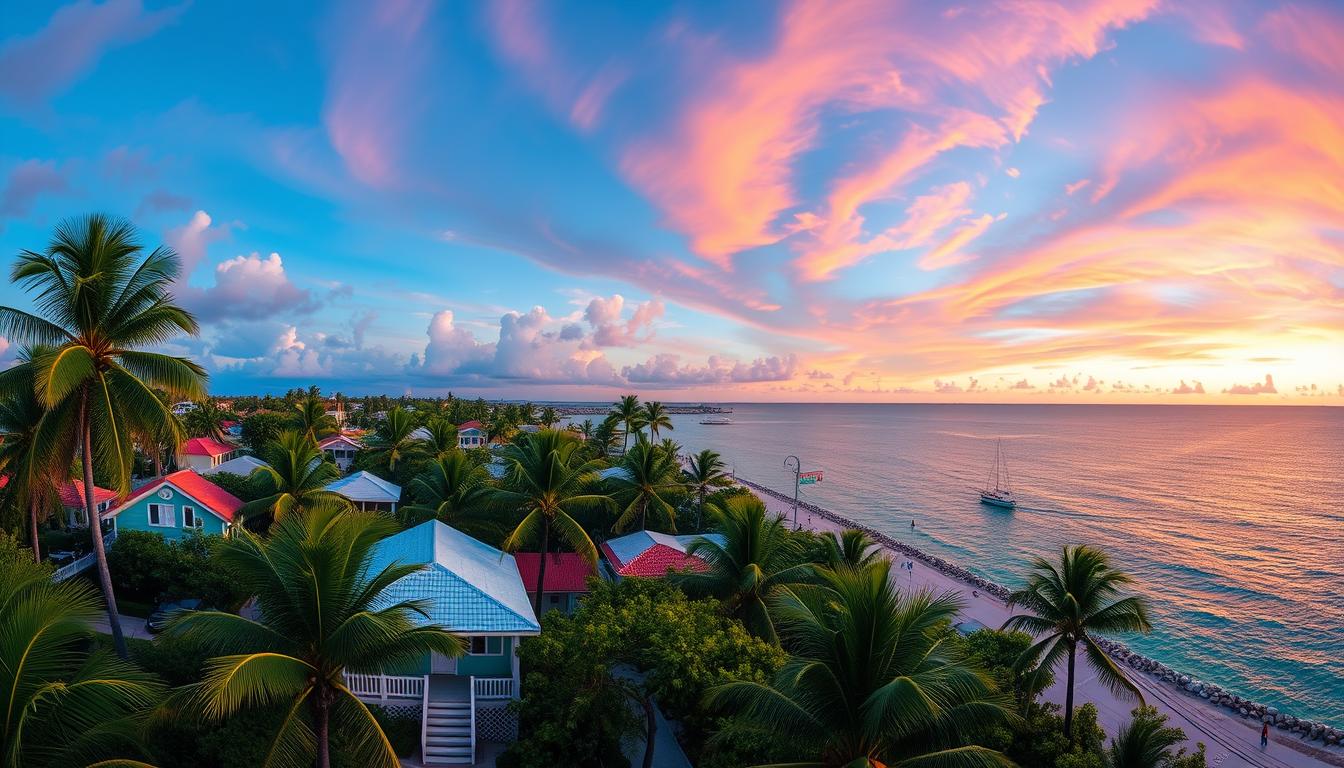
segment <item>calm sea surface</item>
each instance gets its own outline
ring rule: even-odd
[[[792,473],[783,467],[786,455],[798,454],[805,470],[825,470],[823,483],[804,487],[800,496],[1012,587],[1018,586],[1026,562],[1032,555],[1050,555],[1069,542],[1102,546],[1137,580],[1136,589],[1151,600],[1155,630],[1150,636],[1126,638],[1133,648],[1189,673],[1303,717],[1344,723],[1344,408],[1122,406],[839,405],[734,405],[733,426],[703,426],[697,416],[675,416],[673,437],[689,449],[712,448],[721,452],[738,474],[781,491],[792,492]],[[1012,512],[982,506],[976,493],[993,465],[995,439],[1001,439],[1020,505]]]

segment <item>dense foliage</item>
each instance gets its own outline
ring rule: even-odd
[[[222,537],[193,532],[183,539],[171,541],[156,533],[128,530],[120,534],[107,555],[115,589],[120,596],[147,603],[185,598],[200,598],[206,605],[234,610],[247,596],[231,576],[216,566],[214,558],[223,541]]]

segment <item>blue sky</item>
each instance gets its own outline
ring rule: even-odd
[[[861,3],[634,4],[397,2],[311,6],[105,2],[8,4],[0,44],[0,253],[41,248],[61,217],[97,210],[132,218],[149,244],[170,243],[189,267],[177,295],[203,319],[203,333],[172,348],[206,363],[216,392],[272,391],[315,382],[330,392],[453,392],[511,397],[601,399],[632,389],[673,400],[887,400],[1341,402],[1341,372],[1328,356],[1342,347],[1341,156],[1319,148],[1344,143],[1338,49],[1344,17],[1328,4],[1165,5],[1147,0],[1036,5],[1030,14],[977,5]],[[0,301],[23,305],[22,293],[6,285]]]

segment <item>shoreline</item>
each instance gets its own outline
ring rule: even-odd
[[[1325,723],[1296,718],[1270,706],[1250,701],[1214,684],[1206,683],[1131,650],[1124,643],[1098,637],[1098,643],[1115,661],[1143,674],[1137,679],[1164,693],[1182,695],[1174,701],[1164,696],[1158,697],[1172,709],[1185,709],[1179,702],[1195,705],[1181,715],[1206,739],[1200,739],[1186,730],[1191,741],[1207,741],[1212,765],[1215,742],[1221,743],[1251,765],[1285,765],[1281,763],[1257,762],[1234,746],[1218,740],[1215,726],[1196,723],[1201,714],[1213,713],[1231,723],[1257,732],[1260,722],[1269,722],[1282,736],[1294,738],[1274,740],[1324,764],[1344,766],[1344,755],[1339,748],[1344,742],[1344,731]],[[933,570],[947,580],[972,588],[977,597],[991,598],[1006,607],[1011,592],[1004,586],[979,576],[943,558],[930,554],[879,531],[809,502],[798,500],[798,509],[837,527],[863,530],[885,549],[908,558]],[[770,500],[792,507],[793,498],[771,488],[737,476],[735,482]],[[810,522],[808,526],[816,530],[830,530]]]

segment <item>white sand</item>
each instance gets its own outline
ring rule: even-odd
[[[1149,677],[1125,668],[1142,690],[1146,701],[1169,715],[1169,724],[1183,729],[1189,739],[1188,747],[1193,751],[1196,741],[1206,744],[1207,765],[1218,768],[1322,768],[1326,766],[1344,766],[1344,749],[1325,747],[1271,727],[1269,747],[1263,751],[1259,745],[1260,722],[1234,716],[1225,710]],[[973,595],[974,586],[952,578],[916,560],[913,571],[895,570],[904,589],[959,592],[965,605],[960,618],[975,620],[991,628],[1001,627],[1010,614],[1005,604],[980,591],[978,597]],[[1075,707],[1091,701],[1098,709],[1100,724],[1112,736],[1128,719],[1135,702],[1121,701],[1096,679],[1089,666],[1081,660],[1076,667]],[[799,526],[821,531],[837,531],[842,528],[828,519],[799,508],[798,515]],[[769,511],[784,515],[792,522],[792,503],[759,492]],[[1044,693],[1048,700],[1062,705],[1064,698],[1064,672],[1058,670],[1056,683]],[[899,565],[909,558],[899,552],[884,548],[891,560]]]

